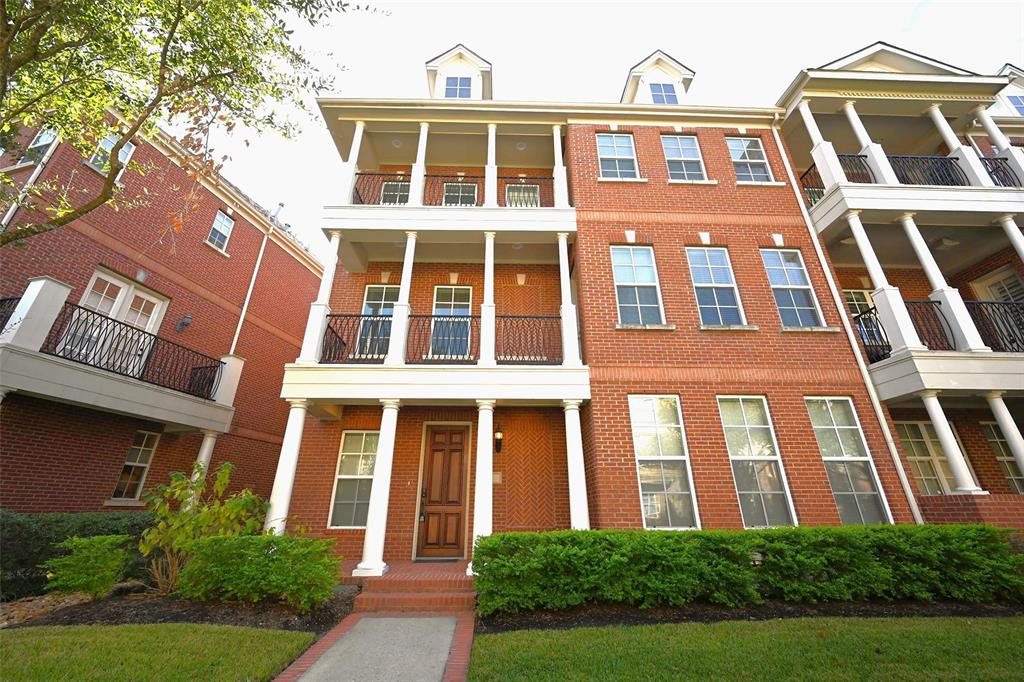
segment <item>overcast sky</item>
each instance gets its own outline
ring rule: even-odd
[[[350,11],[335,18],[330,25],[297,32],[297,37],[321,66],[337,73],[333,95],[344,97],[427,97],[424,63],[460,41],[492,63],[495,100],[617,102],[629,68],[658,48],[665,51],[697,73],[685,101],[692,104],[772,106],[800,69],[821,65],[879,40],[979,73],[991,74],[1008,61],[1024,66],[1024,2],[1010,0],[1003,2],[748,2],[535,2],[520,0],[516,2],[373,2],[371,11]],[[315,117],[302,120],[302,133],[292,139],[241,134],[216,140],[217,149],[231,155],[223,174],[269,210],[284,202],[280,217],[323,260],[327,243],[320,230],[321,207],[340,202],[337,179],[341,161],[314,105]]]

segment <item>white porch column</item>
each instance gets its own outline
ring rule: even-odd
[[[930,300],[940,302],[940,307],[937,312],[949,322],[954,338],[954,348],[963,351],[991,351],[982,340],[958,290],[949,286],[914,220],[913,214],[907,213],[899,218],[914,251],[922,265],[933,291],[929,296]]]
[[[571,528],[579,530],[590,530],[588,499],[580,416],[580,405],[582,401],[576,400],[563,400],[565,419],[570,515]]]
[[[476,461],[473,512],[473,540],[474,546],[477,539],[491,534],[493,526],[493,413],[495,404],[495,400],[477,400],[478,412],[477,438],[475,456]],[[467,570],[467,574],[472,575],[472,565]]]
[[[836,184],[848,181],[842,169],[837,155],[832,144],[824,140],[810,109],[808,100],[802,100],[798,105],[798,109],[812,143],[811,155],[815,163],[816,168],[826,190]]]
[[[204,478],[208,475],[214,449],[218,435],[218,432],[207,430],[202,430],[203,438],[197,455],[196,462],[202,466],[202,476],[197,476],[194,471],[192,478],[193,482],[199,478]]]
[[[356,121],[348,159],[343,165],[342,174],[342,205],[350,205],[354,203],[354,193],[356,178],[356,174],[358,171],[358,159],[365,127],[364,121]]]
[[[554,155],[553,178],[554,208],[569,208],[567,171],[563,159],[563,154],[561,136],[561,125],[552,125],[553,137],[553,151]]]
[[[330,234],[331,256],[324,264],[324,269],[316,299],[311,305],[299,357],[296,362],[306,364],[315,364],[319,362],[325,333],[327,325],[327,317],[331,312],[329,305],[330,296],[333,286],[341,237],[340,232],[335,231]]]
[[[496,309],[494,301],[494,280],[495,258],[494,254],[495,238],[495,232],[485,232],[484,286],[483,291],[483,297],[480,308],[480,366],[496,366],[495,352],[496,344]]]
[[[847,100],[842,107],[861,148],[860,154],[866,156],[866,160],[874,175],[875,182],[881,184],[899,184],[897,177],[881,145],[873,142],[855,108],[855,103]]]
[[[424,197],[425,175],[426,166],[425,161],[428,137],[429,122],[420,122],[420,128],[418,142],[416,159],[411,169],[410,186],[408,205],[413,206],[422,206]]]
[[[568,233],[557,233],[558,244],[561,300],[560,311],[563,354],[563,366],[577,367],[582,366],[579,343],[577,311],[576,306],[572,301],[567,239]]]
[[[1013,214],[1008,214],[999,218],[999,222],[1007,236],[1019,258],[1024,259],[1024,234],[1021,229],[1016,225]]]
[[[353,571],[352,576],[382,576],[388,568],[383,558],[395,440],[400,401],[392,399],[381,399],[382,413],[377,452],[375,458],[372,484],[364,537],[362,559]]]
[[[962,144],[942,113],[940,105],[932,104],[927,111],[949,151],[948,158],[955,159],[960,167],[967,176],[973,186],[996,186],[973,148]]]
[[[909,350],[926,350],[920,340],[899,289],[889,284],[857,212],[852,210],[845,216],[868,272],[874,288],[872,296],[881,326],[887,337],[893,355]]]
[[[956,493],[963,494],[976,494],[985,492],[975,484],[965,458],[959,447],[951,427],[938,400],[938,391],[926,391],[919,394],[927,411],[945,456],[948,462],[956,484]]]
[[[38,351],[42,346],[58,318],[71,291],[70,286],[48,276],[41,276],[30,279],[28,284],[4,328],[0,332],[0,344],[7,344],[32,351]]]
[[[1024,471],[1024,437],[1002,399],[1002,391],[989,392],[985,397],[1016,464],[1022,473]]]
[[[290,408],[266,518],[264,528],[278,534],[284,534],[288,515],[308,404],[305,399],[289,399]]]
[[[487,160],[485,168],[484,207],[498,207],[498,169],[496,161],[496,131],[497,125],[494,123],[487,123]]]
[[[972,111],[981,124],[993,145],[1001,154],[1012,147],[1010,140],[995,123],[987,111],[987,105],[980,105]]]
[[[384,361],[384,365],[393,366],[404,365],[409,323],[410,308],[409,303],[413,265],[414,261],[417,236],[416,231],[408,231],[402,271],[398,299],[394,305],[388,351]]]

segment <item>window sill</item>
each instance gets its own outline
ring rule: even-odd
[[[366,526],[327,526],[326,529],[329,530],[352,530],[365,531]]]
[[[759,331],[759,325],[705,325],[703,324],[698,327],[702,331]]]
[[[671,331],[676,329],[676,325],[666,324],[641,324],[637,325],[631,324],[620,324],[615,325],[615,329],[620,330],[650,330]]]
[[[98,169],[96,167],[89,163],[87,159],[83,159],[81,162],[82,164],[100,177],[105,179],[107,177],[105,173]],[[114,186],[120,190],[124,190],[124,185],[120,182],[119,178],[115,179]],[[124,169],[120,172],[123,173]]]
[[[824,333],[838,333],[842,331],[841,328],[832,326],[813,326],[809,327],[782,327],[780,331],[787,333],[795,332],[797,333],[801,332]]]
[[[226,258],[230,258],[231,257],[229,253],[219,248],[208,241],[202,242],[208,247],[222,256]]]
[[[611,178],[599,177],[597,182],[622,183],[644,183],[648,182],[648,178]]]
[[[142,508],[147,505],[144,501],[136,499],[108,499],[103,502],[103,506],[108,507],[121,507]]]
[[[786,183],[781,181],[737,181],[737,186],[740,187],[744,186],[781,187],[786,186]]]
[[[670,178],[667,182],[670,184],[693,185],[715,185],[719,184],[718,180],[697,180],[675,179]]]
[[[37,163],[21,161],[10,166],[4,168],[0,168],[0,173],[8,174],[24,169],[34,167]]]

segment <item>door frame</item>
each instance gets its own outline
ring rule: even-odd
[[[462,557],[451,557],[456,560],[465,560],[469,555],[469,544],[472,539],[472,519],[470,513],[470,496],[472,489],[472,474],[476,459],[474,433],[474,425],[472,421],[423,421],[421,428],[421,444],[416,489],[416,502],[413,519],[413,528],[411,552],[410,556],[413,561],[419,560],[417,553],[418,547],[419,519],[422,503],[422,496],[418,492],[422,490],[423,480],[423,470],[428,431],[431,426],[465,426],[467,430],[467,436],[471,446],[467,449],[466,466],[466,489],[465,494],[466,512],[465,517],[467,521],[463,530],[463,543],[464,551]],[[433,559],[428,556],[423,559]],[[472,508],[475,514],[475,506]]]

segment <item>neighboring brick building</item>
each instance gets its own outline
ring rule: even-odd
[[[116,210],[106,205],[62,228],[0,249],[0,463],[0,507],[21,511],[74,511],[138,508],[141,490],[167,481],[170,471],[190,471],[197,457],[212,467],[229,460],[236,466],[232,484],[269,496],[288,410],[279,399],[284,364],[294,360],[300,348],[308,303],[314,299],[323,267],[273,217],[225,180],[192,179],[182,167],[183,152],[174,141],[161,134],[150,140],[136,139],[132,160],[148,168],[144,176],[129,170],[121,177],[125,195],[134,205]],[[76,188],[91,190],[102,180],[91,165],[103,166],[102,155],[84,160],[70,145],[58,143],[45,132],[31,138],[25,156],[0,156],[0,168],[17,182],[60,183],[72,178]],[[4,228],[38,219],[24,210],[6,212]],[[171,229],[171,216],[188,205],[180,231]]]

